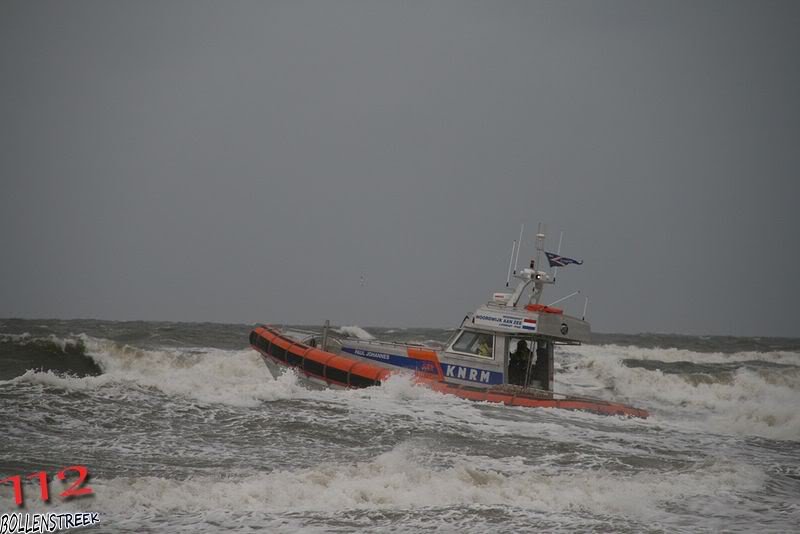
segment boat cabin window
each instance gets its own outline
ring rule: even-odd
[[[493,358],[493,335],[489,334],[469,331],[463,331],[452,345],[452,350],[477,356],[489,358]]]

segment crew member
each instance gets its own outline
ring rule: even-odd
[[[520,340],[517,345],[515,351],[510,355],[509,370],[509,383],[524,386],[525,377],[531,353],[525,340]]]
[[[482,335],[480,339],[477,351],[478,355],[483,356],[491,356],[492,351],[490,342],[491,340],[488,336]]]
[[[537,358],[532,375],[533,380],[537,381],[542,389],[547,389],[549,385],[549,343],[545,341],[539,341],[536,352]]]

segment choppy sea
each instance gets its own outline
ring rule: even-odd
[[[580,531],[647,532],[791,532],[800,530],[800,339],[627,335],[596,335],[592,345],[556,348],[556,390],[610,399],[649,409],[651,418],[639,420],[549,409],[516,408],[473,402],[429,391],[399,376],[373,388],[343,391],[307,389],[289,372],[275,380],[247,341],[251,326],[189,323],[31,320],[0,320],[0,478],[84,464],[90,470],[93,496],[41,503],[35,481],[24,482],[25,508],[15,508],[11,484],[0,485],[0,512],[99,511],[101,521],[86,532],[233,532],[282,531],[329,532],[374,531],[413,532],[432,530],[467,532]],[[442,342],[452,333],[444,329],[347,329],[352,333],[406,341]],[[56,496],[61,483],[53,480],[50,491]]]

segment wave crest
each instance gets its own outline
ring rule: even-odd
[[[206,403],[219,403],[237,406],[254,406],[264,401],[271,401],[294,396],[305,390],[297,384],[295,374],[289,373],[276,380],[272,379],[256,352],[250,349],[236,350],[210,349],[189,349],[167,348],[159,350],[146,350],[82,334],[80,338],[88,356],[103,370],[101,375],[81,377],[45,371],[30,370],[12,380],[15,384],[28,383],[79,391],[85,391],[103,388],[124,388],[134,386],[154,389],[168,395],[176,395]]]
[[[736,488],[738,492],[755,491],[764,484],[764,473],[755,467],[724,462],[712,463],[690,472],[675,472],[666,477],[651,473],[627,474],[602,470],[576,474],[551,473],[522,466],[508,471],[509,463],[499,464],[483,457],[459,456],[455,464],[441,458],[432,460],[428,449],[418,450],[405,442],[370,460],[351,464],[327,465],[295,470],[282,470],[225,480],[194,479],[179,481],[159,478],[115,479],[97,496],[114,495],[102,508],[127,512],[130,501],[149,513],[168,513],[181,510],[223,509],[279,512],[318,511],[335,513],[344,510],[389,510],[456,506],[463,505],[513,506],[521,510],[573,511],[578,510],[646,519],[663,519],[670,505]]]
[[[79,336],[73,337],[60,338],[53,334],[42,337],[33,336],[28,332],[21,334],[8,334],[0,333],[0,343],[8,343],[23,347],[27,347],[32,346],[47,350],[56,350],[64,353],[77,354],[83,354],[85,348],[82,340]]]
[[[713,431],[786,440],[800,440],[800,413],[795,409],[800,403],[800,367],[786,366],[764,366],[756,368],[745,366],[753,354],[733,354],[729,356],[743,364],[716,374],[702,373],[667,373],[657,369],[627,366],[624,361],[632,356],[627,348],[614,352],[613,348],[587,346],[574,349],[562,366],[560,385],[574,393],[598,395],[609,399],[623,397],[636,404],[640,404],[652,409],[655,413],[683,424],[700,425]],[[704,362],[705,353],[680,354],[687,361]],[[765,353],[762,361],[786,360],[790,355]],[[658,355],[645,348],[644,357],[654,360]],[[670,350],[665,359],[670,362]]]
[[[348,336],[355,337],[362,340],[372,340],[376,338],[371,334],[362,328],[356,325],[352,325],[350,326],[342,326],[333,330],[340,334]]]

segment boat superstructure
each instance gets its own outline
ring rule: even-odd
[[[564,395],[554,392],[554,349],[556,345],[570,344],[574,345],[589,341],[591,329],[586,319],[567,315],[563,309],[541,303],[544,287],[555,282],[557,268],[551,273],[537,268],[543,249],[544,235],[540,228],[537,238],[537,258],[531,261],[529,267],[513,271],[518,282],[515,289],[494,293],[491,300],[465,316],[455,333],[443,347],[437,347],[333,336],[327,326],[321,333],[283,330],[266,326],[258,326],[250,335],[251,346],[258,350],[274,374],[292,366],[310,383],[332,387],[366,387],[378,384],[394,373],[412,373],[417,381],[434,389],[466,398],[521,406],[577,409],[609,414],[647,417],[647,411],[602,400]],[[507,285],[512,275],[510,261]]]

